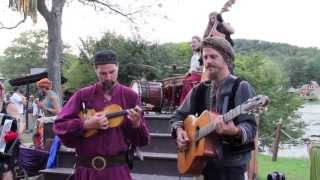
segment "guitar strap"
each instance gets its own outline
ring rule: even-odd
[[[228,112],[228,110],[229,110],[235,107],[235,96],[240,84],[242,80],[240,78],[236,78],[233,83],[231,91],[231,93],[228,93],[230,94],[224,96],[224,98],[222,108],[222,114],[224,114]]]
[[[231,93],[224,96],[224,100],[222,110],[223,110],[223,114],[227,112],[229,112],[227,111],[236,107],[235,103],[235,99],[236,93],[239,87],[242,80],[239,78],[238,78],[234,80],[232,88]],[[245,152],[251,149],[254,147],[254,143],[252,141],[251,143],[245,144],[238,146],[232,146],[227,147],[225,146],[223,147],[225,150],[234,152],[241,153]],[[237,124],[239,123],[235,122],[233,123]]]
[[[227,94],[223,97],[222,111],[221,114],[224,114],[228,112],[228,110],[234,108],[235,104],[234,99],[235,101],[235,97],[236,91],[237,91],[241,81],[243,81],[239,78],[236,78],[233,82],[231,92]],[[222,141],[218,141],[217,148],[217,158],[221,160],[223,157],[223,150],[224,148],[221,142]]]
[[[81,101],[80,106],[80,111],[85,114],[87,113],[87,110],[91,108],[90,107],[88,108],[87,105],[89,104],[87,104],[90,100],[94,98],[93,95],[94,97],[95,92],[91,92],[96,90],[94,89],[96,88],[91,88],[93,87],[89,88],[85,90],[84,89],[80,97]]]
[[[222,109],[222,114],[224,114],[228,112],[228,108],[230,99],[229,97],[231,96],[224,96],[223,104]]]

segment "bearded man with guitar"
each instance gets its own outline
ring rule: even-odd
[[[231,65],[233,63],[235,54],[231,44],[222,37],[208,37],[203,40],[202,45],[202,56],[205,69],[207,71],[209,80],[202,82],[192,89],[186,97],[184,101],[174,113],[172,121],[172,134],[176,139],[178,150],[178,169],[181,174],[188,173],[197,175],[202,173],[205,180],[245,180],[244,174],[246,166],[250,159],[250,152],[254,147],[254,139],[256,131],[256,123],[254,115],[244,114],[237,115],[237,117],[232,116],[228,116],[230,121],[226,121],[227,117],[221,116],[256,95],[253,87],[246,81],[241,80],[230,73]],[[188,115],[197,115],[207,119],[207,127],[203,128],[199,126],[195,128],[193,133],[188,133],[186,122]],[[189,157],[192,153],[196,154],[194,163],[187,162]],[[202,146],[203,150],[200,154],[198,150],[188,151],[196,146]],[[202,139],[201,134],[209,129],[214,129],[214,132],[209,131]],[[201,114],[205,111],[208,111],[205,116]],[[195,124],[195,121],[191,121],[191,126]],[[200,140],[205,138],[205,144]]]
[[[150,138],[148,129],[146,125],[140,105],[140,100],[138,96],[132,89],[121,84],[117,80],[119,67],[115,51],[109,50],[103,50],[97,52],[94,57],[94,65],[96,74],[98,78],[98,82],[92,85],[82,88],[74,93],[58,115],[54,123],[54,131],[60,137],[63,144],[69,147],[75,148],[78,155],[75,174],[75,179],[80,180],[102,180],[106,179],[119,180],[132,180],[127,162],[127,152],[130,145],[141,146],[148,144]],[[121,118],[115,120],[111,121],[112,118]]]

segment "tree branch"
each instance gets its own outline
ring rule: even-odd
[[[45,0],[39,0],[37,1],[38,5],[38,7],[37,5],[38,10],[43,17],[47,20],[50,18],[50,13],[48,9],[47,8],[46,3],[45,5]]]
[[[27,17],[28,16],[24,15],[24,18],[17,23],[16,25],[9,27],[3,26],[3,25],[0,21],[0,29],[12,29],[16,28],[23,23],[24,23]]]
[[[128,13],[130,14],[126,14],[115,8],[111,6],[111,5],[104,2],[102,2],[99,0],[90,0],[90,2],[96,3],[106,7],[112,11],[113,11],[128,19],[131,23],[135,23],[135,21],[129,16],[132,14]]]
[[[141,13],[143,11],[148,8],[151,8],[152,6],[153,5],[149,5],[145,7],[141,7],[141,8],[134,11],[126,14],[127,16],[131,16],[135,14]]]

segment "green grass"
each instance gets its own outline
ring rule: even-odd
[[[282,158],[278,158],[276,162],[273,162],[271,156],[263,155],[259,154],[258,157],[258,172],[259,180],[266,180],[267,178],[268,173],[275,171],[281,172],[285,174],[287,180],[309,180],[310,178],[310,164],[309,160],[305,159],[298,159]]]

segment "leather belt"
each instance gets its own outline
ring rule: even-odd
[[[93,156],[81,156],[79,157],[77,162],[77,166],[87,167],[88,168],[92,168],[96,170],[100,171],[108,167],[120,165],[122,165],[126,163],[126,155],[125,153],[121,153],[121,154],[113,156],[105,156],[101,155]]]

